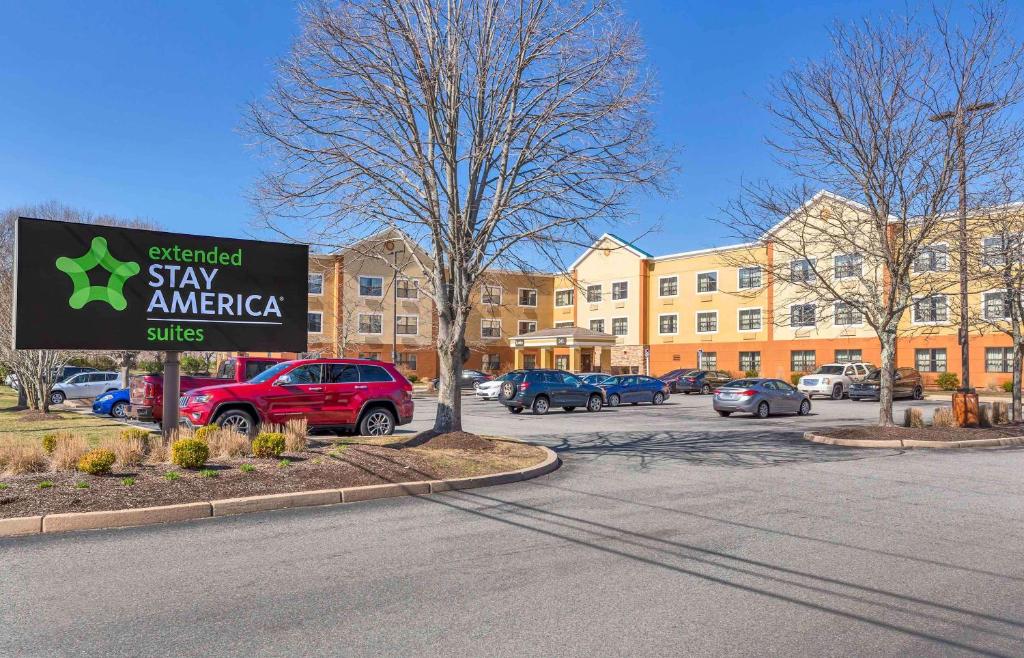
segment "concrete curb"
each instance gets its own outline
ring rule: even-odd
[[[949,441],[899,440],[860,440],[836,438],[805,431],[803,438],[811,442],[849,447],[872,448],[967,448],[998,447],[1024,445],[1024,436],[1002,438]]]
[[[518,482],[545,475],[557,469],[561,463],[556,453],[543,446],[536,446],[546,453],[543,461],[526,469],[466,478],[375,485],[326,490],[284,493],[132,509],[70,513],[0,519],[0,538],[35,534],[138,526],[290,508],[331,505],[410,495],[420,495]]]

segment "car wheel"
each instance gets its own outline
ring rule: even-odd
[[[914,388],[913,395],[913,400],[922,400],[924,396],[922,387],[919,386]]]
[[[619,394],[613,394],[608,397],[608,406],[613,407],[618,407],[621,401]]]
[[[563,409],[565,412],[569,412],[570,413],[574,411],[576,407],[574,406],[564,406]]]
[[[508,381],[503,382],[499,390],[499,399],[512,399],[516,393],[516,386],[514,382]]]
[[[705,395],[710,394],[712,389],[711,388],[710,384],[705,383],[701,388],[700,390],[701,394]]]
[[[234,431],[251,436],[255,435],[256,431],[256,424],[255,420],[250,413],[240,409],[233,409],[225,412],[218,416],[214,423],[221,428]]]
[[[721,411],[721,410],[717,412],[720,416],[724,417],[728,417],[730,416],[732,412],[728,411]]]
[[[803,416],[808,415],[810,411],[811,405],[810,401],[805,399],[801,403],[798,411],[798,415]]]
[[[50,395],[50,403],[54,405],[64,404],[66,397],[64,393],[60,391],[52,391]]]
[[[118,418],[126,418],[128,414],[129,403],[123,401],[119,401],[112,406],[111,411],[111,416]]]
[[[758,418],[762,418],[763,419],[768,417],[770,412],[769,406],[767,402],[762,401],[757,407],[755,414]]]
[[[600,396],[595,394],[590,397],[588,401],[587,408],[587,412],[596,412],[600,411],[603,405],[602,400]]]
[[[661,405],[664,401],[664,394],[660,392],[656,392],[653,397],[652,404],[657,405]]]
[[[367,436],[383,436],[393,434],[395,427],[395,418],[391,411],[383,407],[376,407],[369,410],[363,417],[359,425],[360,435]]]
[[[507,407],[508,411],[513,414],[518,414],[522,412],[523,408],[521,407],[513,407],[509,406],[511,407]]]
[[[550,406],[549,400],[543,396],[537,396],[535,399],[531,408],[532,413],[536,415],[544,415],[548,413]]]
[[[691,391],[685,391],[684,394],[686,395],[690,395]]]
[[[843,388],[841,384],[836,384],[833,388],[830,396],[832,400],[841,400],[843,396]]]

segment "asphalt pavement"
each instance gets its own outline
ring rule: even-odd
[[[466,430],[531,439],[556,448],[565,464],[553,474],[515,485],[343,506],[283,511],[163,526],[0,540],[0,655],[470,655],[474,656],[711,655],[1024,655],[1024,449],[936,451],[864,450],[808,443],[799,438],[804,429],[873,419],[878,404],[818,401],[810,417],[718,418],[706,397],[676,396],[663,407],[624,407],[595,414],[553,412],[546,417],[512,416],[495,403],[466,401]],[[414,429],[430,426],[433,410],[428,399],[419,399]]]

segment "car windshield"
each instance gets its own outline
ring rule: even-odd
[[[865,380],[874,381],[880,381],[880,376],[881,370],[877,369],[868,374],[865,378]]]
[[[760,382],[758,380],[748,379],[740,379],[731,381],[724,385],[723,388],[749,388],[757,386]]]
[[[273,379],[284,370],[291,366],[293,362],[286,361],[277,364],[248,380],[251,383],[262,383]]]
[[[835,375],[839,375],[843,374],[844,366],[838,365],[825,365],[827,366],[822,366],[817,369],[814,374]]]

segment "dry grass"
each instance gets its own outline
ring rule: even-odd
[[[934,410],[932,421],[932,427],[939,428],[950,428],[954,426],[954,421],[951,407],[939,407]]]
[[[293,419],[282,425],[277,425],[269,424],[260,426],[259,433],[278,433],[284,435],[285,439],[285,452],[301,452],[305,451],[307,446],[308,424],[305,419]]]
[[[231,458],[244,456],[250,453],[250,443],[248,438],[245,434],[230,430],[218,429],[207,434],[205,438],[209,447],[211,457],[220,458]]]
[[[127,433],[122,433],[120,437],[103,439],[100,443],[100,447],[109,450],[114,453],[118,464],[124,466],[134,466],[142,464],[146,457],[147,441],[142,435]]]
[[[909,408],[905,410],[904,417],[904,421],[903,425],[906,427],[917,428],[923,428],[925,425],[922,411],[918,408]]]
[[[158,435],[151,435],[148,440],[146,462],[153,464],[167,463],[170,459],[170,452],[169,443],[165,442],[162,436]]]
[[[48,466],[48,459],[40,441],[28,438],[4,436],[0,438],[0,471],[13,475],[28,473],[34,473],[46,471]]]
[[[75,432],[63,432],[57,435],[55,448],[50,457],[50,466],[53,471],[76,471],[79,460],[91,449],[89,440]]]

